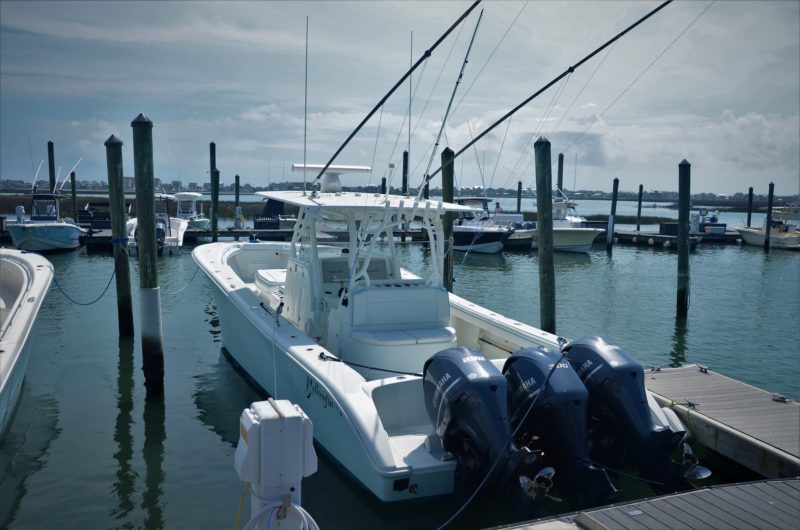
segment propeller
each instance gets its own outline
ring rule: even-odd
[[[519,478],[520,485],[527,496],[534,500],[540,497],[545,498],[549,498],[556,502],[563,502],[560,498],[550,495],[550,490],[553,486],[553,478],[555,471],[553,467],[545,467],[538,472],[532,480],[523,474]]]
[[[683,447],[683,451],[682,468],[684,477],[689,480],[702,480],[711,476],[712,474],[711,470],[703,466],[699,465],[699,460],[694,454],[692,449],[689,443],[684,442]]]

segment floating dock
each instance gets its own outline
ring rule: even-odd
[[[784,478],[800,476],[800,405],[793,401],[727,377],[698,365],[689,365],[677,368],[659,369],[645,373],[645,384],[660,405],[672,407],[699,443],[729,458],[760,475],[769,478]]]
[[[771,480],[729,485],[722,485],[617,505],[609,506],[531,522],[501,527],[510,530],[604,530],[681,529],[702,530],[757,529],[761,530],[797,528],[800,520],[800,478],[781,480]]]
[[[666,235],[653,232],[648,232],[632,230],[624,230],[618,229],[614,231],[615,240],[619,243],[624,244],[629,244],[641,246],[649,246],[654,248],[673,249],[677,250],[678,244],[678,236]],[[694,251],[702,238],[698,236],[690,236],[689,241],[690,251]]]

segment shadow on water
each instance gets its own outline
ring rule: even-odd
[[[688,330],[688,320],[686,317],[676,316],[674,333],[672,339],[672,349],[669,355],[670,359],[670,367],[679,367],[686,363],[686,338]]]
[[[119,350],[117,408],[117,414],[114,433],[114,441],[116,445],[114,456],[117,463],[116,479],[112,488],[118,499],[117,507],[111,511],[111,516],[118,520],[123,519],[134,510],[134,503],[132,497],[135,490],[136,473],[132,468],[131,462],[133,455],[132,416],[133,404],[134,376],[133,372],[134,362],[134,342],[132,338],[128,339],[121,338],[119,342]]]
[[[59,409],[57,400],[50,396],[35,396],[30,394],[27,384],[23,383],[20,401],[4,440],[0,441],[0,528],[6,528],[15,520],[22,500],[27,494],[27,480],[46,466],[47,454],[51,445],[58,437],[61,431],[58,425]]]

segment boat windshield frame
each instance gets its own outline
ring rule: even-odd
[[[372,194],[353,192],[321,193],[308,194],[301,192],[270,192],[261,196],[300,207],[289,250],[289,257],[309,261],[319,261],[317,232],[325,232],[325,224],[332,222],[344,223],[347,228],[346,252],[350,271],[348,289],[352,290],[358,280],[369,286],[370,281],[367,271],[378,241],[385,241],[388,248],[388,256],[393,266],[399,266],[394,238],[396,229],[413,223],[420,226],[427,235],[433,257],[431,270],[424,282],[430,285],[441,286],[443,282],[443,262],[446,249],[443,220],[445,213],[457,213],[475,210],[469,207],[433,200],[385,194]]]

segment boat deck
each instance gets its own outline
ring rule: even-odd
[[[610,506],[502,528],[518,530],[568,530],[572,529],[595,530],[689,529],[693,530],[764,529],[781,529],[796,528],[800,517],[800,478],[784,480],[773,480],[718,486],[643,500],[615,506]]]

